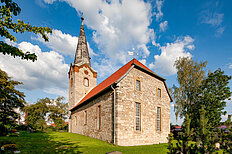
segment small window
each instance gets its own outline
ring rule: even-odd
[[[157,96],[160,97],[161,97],[161,89],[159,87],[157,90]]]
[[[87,88],[89,85],[89,79],[88,78],[84,78],[84,84]]]
[[[73,85],[73,78],[71,78],[71,88]]]
[[[159,107],[157,107],[157,131],[161,131],[161,108]]]
[[[85,111],[84,114],[84,125],[88,124],[87,123],[87,111]]]
[[[135,105],[135,109],[136,107],[135,112],[135,130],[137,131],[141,131],[141,104],[136,102]]]
[[[141,91],[141,84],[140,80],[137,80],[136,78],[136,89],[137,91]]]
[[[97,112],[98,116],[97,115],[98,118],[98,124],[97,129],[100,130],[101,126],[101,106],[99,104],[98,109],[98,114]]]
[[[77,116],[75,116],[75,125],[77,125]]]

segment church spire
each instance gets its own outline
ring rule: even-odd
[[[80,33],[79,35],[77,47],[76,52],[74,63],[75,64],[79,66],[83,65],[81,64],[86,64],[90,66],[91,66],[89,54],[87,44],[84,28],[84,26],[83,22],[84,18],[82,16],[81,18],[82,22],[81,23]]]

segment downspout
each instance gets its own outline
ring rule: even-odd
[[[115,144],[115,108],[116,96],[116,92],[114,87],[113,86],[112,84],[111,87],[114,92],[113,101],[113,117],[114,115],[113,122],[113,144]]]

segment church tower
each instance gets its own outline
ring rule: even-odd
[[[82,16],[81,21],[81,25],[80,32],[78,40],[77,48],[76,50],[74,63],[71,63],[69,73],[69,109],[73,108],[89,91],[97,85],[97,73],[91,66],[91,64],[88,50],[86,38],[84,29],[84,25],[83,22],[84,18]]]

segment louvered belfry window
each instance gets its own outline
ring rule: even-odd
[[[136,126],[135,127],[136,131],[141,131],[141,104],[137,102],[136,101],[135,108],[136,106],[135,113],[135,122]]]

